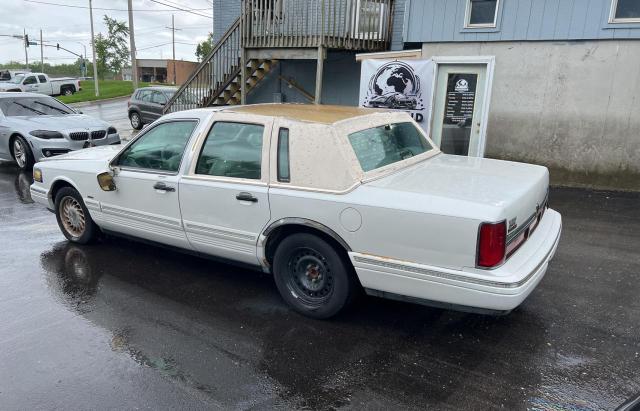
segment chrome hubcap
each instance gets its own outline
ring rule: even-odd
[[[137,114],[133,114],[131,117],[131,121],[133,126],[136,127],[140,126],[139,125],[139,118]]]
[[[13,149],[14,155],[15,160],[20,167],[24,167],[26,163],[26,150],[21,141],[19,140],[15,140],[13,145]]]
[[[82,208],[79,202],[74,197],[65,197],[60,204],[60,215],[63,226],[68,233],[75,237],[79,237],[83,234],[85,227],[85,216]]]

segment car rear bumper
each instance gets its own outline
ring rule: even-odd
[[[555,211],[548,209],[535,232],[505,264],[493,270],[480,270],[473,268],[466,270],[452,270],[365,254],[350,252],[349,255],[362,285],[371,294],[380,296],[460,309],[467,311],[507,312],[519,306],[537,286],[545,274],[558,246],[562,227],[561,215]]]

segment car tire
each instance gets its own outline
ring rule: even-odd
[[[349,305],[356,294],[358,283],[347,259],[341,255],[334,247],[316,235],[305,233],[296,233],[285,238],[277,247],[273,261],[273,269],[276,285],[283,299],[296,311],[306,316],[317,319],[324,319],[332,317]]]
[[[14,160],[18,166],[22,170],[28,170],[32,168],[35,162],[33,154],[29,145],[26,140],[21,136],[17,136],[12,139],[10,144],[11,152]]]
[[[78,191],[73,188],[65,187],[58,191],[55,197],[55,211],[56,217],[59,227],[63,234],[70,242],[80,244],[87,244],[97,240],[100,232],[99,229],[92,219]]]
[[[69,96],[73,95],[75,91],[73,87],[64,87],[61,91],[63,95],[68,96]]]
[[[135,111],[132,111],[129,116],[131,125],[135,130],[138,130],[142,129],[143,125],[141,117],[139,113]]]

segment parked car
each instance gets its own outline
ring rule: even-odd
[[[178,89],[177,87],[159,86],[152,86],[137,89],[132,95],[128,103],[128,114],[132,127],[137,130],[142,129],[145,124],[149,124],[156,120],[162,116],[164,107]],[[178,110],[184,110],[197,108],[196,97],[187,92],[179,96],[179,100],[174,103]]]
[[[72,78],[64,78],[50,79],[45,73],[25,73],[17,75],[12,79],[6,82],[0,83],[0,91],[20,92],[31,92],[53,96],[58,95],[71,95],[80,90],[81,88],[79,80]]]
[[[0,83],[2,82],[6,82],[11,80],[16,77],[15,76],[29,73],[28,71],[20,70],[3,70],[5,71],[0,71]]]
[[[119,144],[121,140],[116,129],[103,121],[77,112],[70,107],[51,97],[33,93],[9,92],[0,94],[0,160],[15,161],[21,169],[27,169],[41,159],[96,145]]]
[[[267,104],[263,105],[200,109],[169,114],[145,129],[124,147],[96,147],[35,164],[31,197],[55,212],[61,231],[70,242],[85,243],[95,240],[101,231],[126,235],[254,267],[272,273],[283,299],[300,313],[317,318],[331,317],[348,304],[361,286],[372,295],[485,313],[506,313],[521,304],[541,280],[556,249],[561,231],[561,216],[548,207],[548,170],[543,166],[442,154],[408,114],[350,107]]]
[[[371,99],[367,106],[378,108],[405,109],[414,110],[417,106],[417,102],[415,98],[406,96],[401,93],[392,93],[392,94],[377,96]]]

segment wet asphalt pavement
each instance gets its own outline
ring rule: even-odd
[[[30,175],[18,173],[12,165],[0,163],[0,409],[269,409],[280,408],[333,409],[612,409],[640,390],[640,195],[553,189],[551,204],[564,215],[564,231],[559,249],[544,280],[520,308],[504,318],[473,315],[365,297],[348,312],[330,321],[316,321],[296,315],[283,304],[269,276],[129,241],[109,239],[95,246],[73,246],[65,241],[52,214],[29,200]]]

